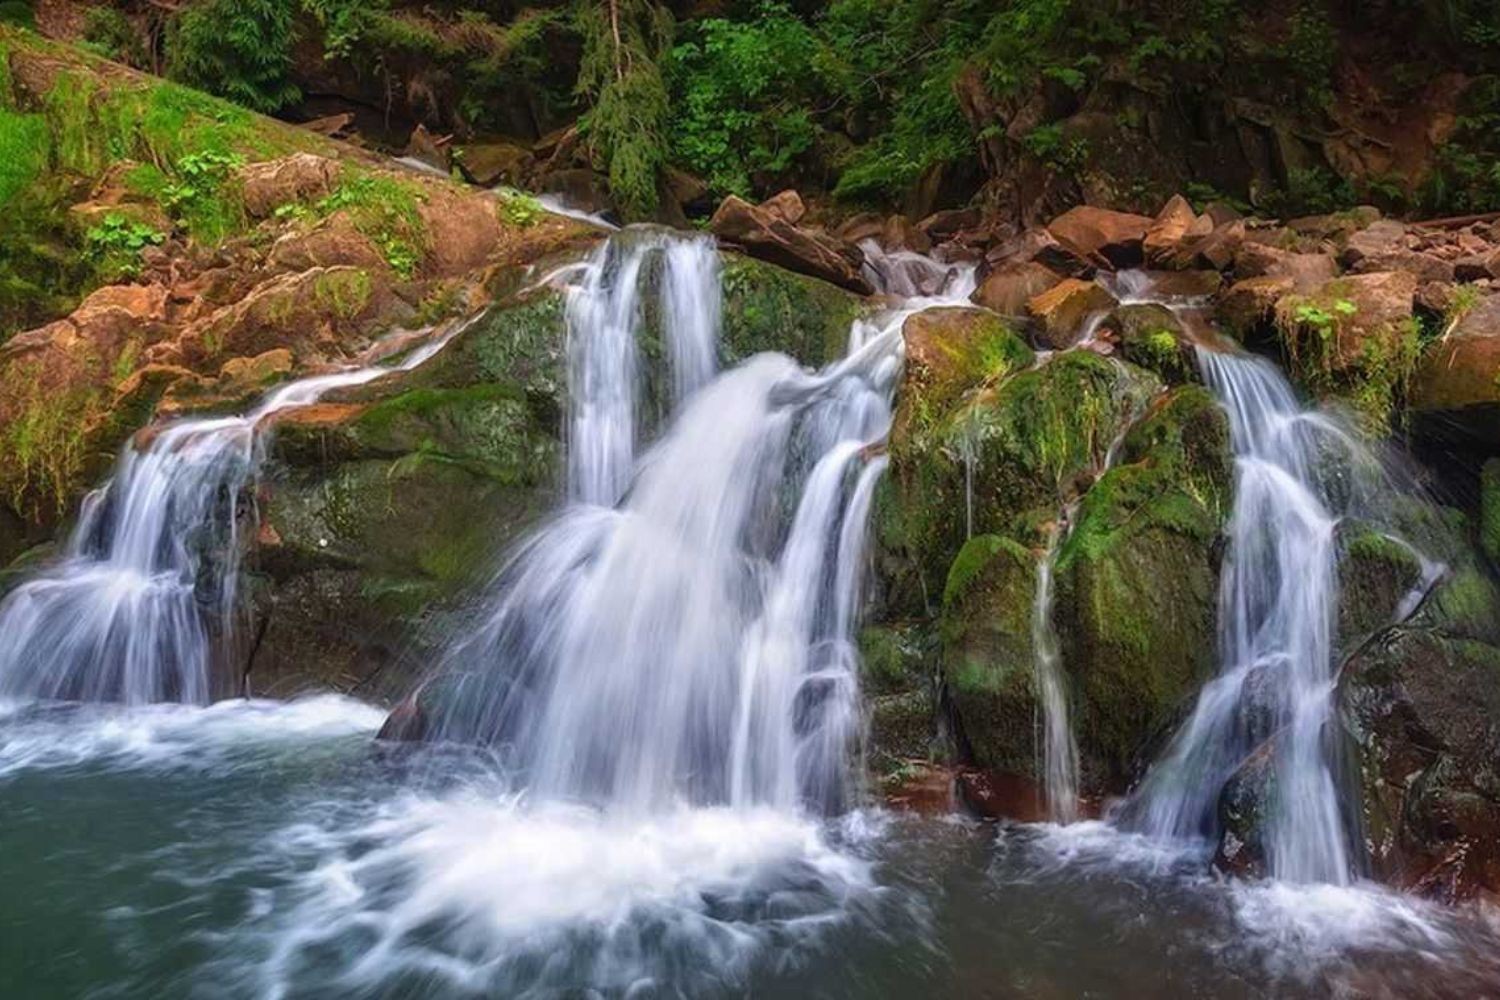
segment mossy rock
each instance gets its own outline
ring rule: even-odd
[[[1338,567],[1339,600],[1337,630],[1337,648],[1347,652],[1371,634],[1394,623],[1403,601],[1423,579],[1422,560],[1410,546],[1363,522],[1347,520],[1338,527]]]
[[[858,635],[861,669],[861,685],[870,716],[865,749],[874,773],[885,773],[902,762],[914,759],[929,759],[935,754],[937,715],[933,694],[936,687],[937,636],[928,622],[907,622],[894,624],[866,626]]]
[[[1158,374],[1167,384],[1180,384],[1198,380],[1195,349],[1177,316],[1168,307],[1158,304],[1133,304],[1119,307],[1111,315],[1109,323],[1118,333],[1121,354],[1127,361]]]
[[[1159,402],[1123,442],[1120,461],[1091,487],[1079,506],[1071,532],[1058,553],[1054,625],[1059,634],[1063,665],[1074,687],[1074,719],[1084,780],[1095,787],[1119,789],[1137,774],[1143,750],[1165,732],[1215,668],[1218,544],[1231,493],[1227,421],[1209,394],[1199,386],[1181,387]]]
[[[1035,767],[1036,686],[1031,619],[1037,581],[1038,555],[1015,542],[997,535],[982,535],[969,539],[953,562],[945,587],[940,625],[943,677],[965,741],[975,764],[1009,773],[1030,775]]]
[[[727,366],[762,351],[782,352],[809,366],[820,367],[846,355],[850,328],[864,305],[858,296],[825,282],[734,253],[722,253],[723,324],[721,334],[721,359]]]

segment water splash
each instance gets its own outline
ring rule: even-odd
[[[129,442],[121,452],[112,481],[87,499],[61,561],[15,589],[0,605],[0,697],[11,699],[201,703],[235,691],[214,689],[214,666],[231,659],[239,610],[238,589],[243,527],[253,520],[248,491],[263,458],[266,420],[282,410],[307,405],[333,389],[368,382],[393,369],[371,366],[295,381],[271,393],[247,415],[178,421],[158,430],[141,450]],[[451,332],[408,354],[399,367],[414,368],[438,349]]]
[[[1062,668],[1060,644],[1053,620],[1053,607],[1055,595],[1055,564],[1066,530],[1060,523],[1051,530],[1046,549],[1038,564],[1038,576],[1031,623],[1035,680],[1038,690],[1043,723],[1041,744],[1043,791],[1048,816],[1056,822],[1069,823],[1078,820],[1078,750],[1071,723],[1068,697]]]

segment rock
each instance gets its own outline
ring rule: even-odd
[[[1406,250],[1407,231],[1405,225],[1395,220],[1381,219],[1349,236],[1340,255],[1340,262],[1346,267],[1351,267],[1368,257],[1376,256],[1398,250]]]
[[[952,238],[962,230],[972,228],[981,224],[983,215],[977,207],[949,209],[935,212],[917,222],[917,228],[927,236],[932,243],[937,244]]]
[[[1174,195],[1163,208],[1146,232],[1142,244],[1146,262],[1154,266],[1172,259],[1178,247],[1193,228],[1199,217],[1187,200],[1180,195]]]
[[[1117,332],[1121,355],[1127,360],[1159,375],[1170,385],[1197,380],[1196,348],[1173,311],[1160,304],[1120,305],[1105,323]]]
[[[1325,283],[1307,296],[1292,295],[1277,308],[1286,315],[1301,306],[1315,307],[1335,318],[1332,336],[1326,339],[1327,352],[1321,359],[1332,371],[1342,371],[1358,364],[1370,349],[1367,345],[1373,342],[1380,350],[1409,333],[1417,281],[1414,276],[1405,272],[1383,272],[1345,276]],[[1306,330],[1300,334],[1304,340],[1317,332]]]
[[[1419,283],[1430,282],[1452,282],[1455,278],[1455,268],[1453,264],[1430,253],[1422,253],[1404,249],[1396,249],[1366,255],[1353,264],[1351,270],[1356,273],[1367,273],[1385,271],[1402,271],[1412,274]]]
[[[1500,278],[1500,249],[1492,249],[1487,252],[1463,257],[1453,262],[1453,279],[1462,282],[1472,282]]]
[[[1381,221],[1381,211],[1371,206],[1358,206],[1350,211],[1295,218],[1287,221],[1285,226],[1299,235],[1316,239],[1340,239]]]
[[[1148,217],[1082,205],[1074,207],[1048,224],[1047,228],[1053,237],[1086,256],[1101,255],[1118,268],[1137,266],[1143,261],[1142,244],[1147,233],[1156,221]]]
[[[792,226],[796,226],[806,214],[806,208],[796,189],[786,189],[760,203],[758,208],[769,216],[778,219]]]
[[[1029,301],[1058,285],[1062,277],[1036,261],[1023,261],[989,272],[971,297],[973,301],[1002,315],[1022,315]]]
[[[849,330],[860,307],[857,297],[829,283],[737,254],[723,252],[721,285],[724,293],[720,355],[727,365],[763,351],[777,351],[791,355],[803,364],[816,368],[843,357],[847,351]]]
[[[909,317],[903,325],[902,334],[906,347],[906,370],[902,386],[935,412],[944,411],[956,404],[962,392],[988,380],[997,380],[1031,365],[1035,357],[1005,321],[981,310],[956,307],[926,309]]]
[[[672,167],[666,167],[662,173],[667,196],[687,215],[696,216],[706,214],[712,210],[709,185],[703,179],[685,171]]]
[[[421,270],[424,276],[434,278],[456,277],[483,267],[500,244],[503,231],[492,196],[486,193],[461,192],[449,187],[433,189],[418,205],[417,211],[427,235]]]
[[[1316,253],[1296,253],[1283,250],[1261,243],[1247,241],[1240,246],[1235,255],[1233,265],[1235,275],[1242,279],[1258,277],[1286,277],[1292,279],[1292,290],[1306,292],[1338,276],[1337,263],[1330,254]]]
[[[1217,303],[1215,315],[1221,326],[1233,335],[1242,339],[1250,332],[1272,317],[1277,303],[1294,292],[1295,280],[1290,277],[1262,276],[1236,282]]]
[[[292,229],[281,235],[271,247],[268,258],[270,264],[282,270],[302,271],[317,267],[349,266],[368,269],[384,266],[384,258],[371,240],[358,230],[344,217],[335,215],[312,230]]]
[[[876,212],[862,212],[849,217],[835,229],[834,233],[837,238],[851,244],[858,244],[867,239],[880,239],[886,227],[886,218]]]
[[[337,184],[342,169],[337,161],[310,153],[296,153],[279,159],[248,164],[240,169],[245,211],[253,218],[267,218],[279,207],[292,202],[314,200],[330,194]]]
[[[916,227],[908,217],[900,214],[893,214],[887,218],[878,237],[879,244],[887,251],[909,250],[918,253],[928,253],[933,247],[928,235]]]
[[[1267,876],[1267,853],[1264,838],[1266,818],[1276,793],[1275,774],[1275,742],[1273,738],[1265,742],[1248,756],[1223,785],[1216,806],[1220,836],[1213,862],[1215,870],[1238,878],[1257,879]]]
[[[1246,228],[1242,221],[1236,221],[1219,226],[1192,247],[1194,266],[1207,267],[1223,271],[1228,269],[1244,240]]]
[[[1410,405],[1417,412],[1459,411],[1500,405],[1500,338],[1500,296],[1492,296],[1482,300],[1460,319],[1447,336],[1430,345],[1421,357],[1411,386]]]
[[[472,183],[488,189],[502,184],[517,188],[526,186],[536,165],[531,150],[518,144],[502,141],[490,141],[464,145],[457,148],[454,157],[461,172]]]
[[[1422,561],[1410,545],[1395,540],[1386,533],[1366,523],[1351,519],[1341,522],[1337,531],[1339,599],[1336,655],[1344,656],[1377,631],[1398,624],[1402,607],[1415,588],[1421,585],[1424,575]]]
[[[778,217],[731,195],[723,201],[710,222],[710,230],[720,238],[743,248],[746,252],[783,267],[820,278],[859,294],[869,294],[873,291],[861,273],[863,254],[857,249],[830,236],[797,228]]]
[[[1116,299],[1098,283],[1069,278],[1059,282],[1048,290],[1028,300],[1027,307],[1040,326],[1039,340],[1044,346],[1054,349],[1063,349],[1072,346],[1082,338],[1091,319],[1101,318],[1116,306]]]
[[[1161,397],[1122,440],[1117,464],[1097,479],[1083,496],[1072,529],[1057,554],[1054,622],[1060,641],[1061,660],[1073,683],[1075,731],[1085,772],[1094,776],[1092,785],[1120,790],[1139,774],[1145,749],[1165,735],[1191,697],[1216,669],[1215,621],[1218,596],[1218,541],[1232,498],[1232,471],[1227,420],[1211,394],[1201,386],[1182,386]]]
[[[1216,294],[1223,285],[1223,278],[1217,270],[1196,269],[1198,270],[1159,271],[1154,270],[1141,272],[1153,295],[1176,301],[1205,300]]]
[[[539,182],[540,188],[539,193],[557,195],[571,208],[588,213],[609,213],[614,211],[614,205],[608,194],[608,182],[604,177],[592,170],[581,168],[558,169],[544,172]]]
[[[293,356],[291,351],[285,348],[275,348],[253,357],[232,358],[222,364],[219,374],[220,379],[249,385],[262,386],[288,375],[293,369]]]
[[[449,146],[449,137],[438,138],[432,135],[420,122],[414,128],[408,140],[404,153],[406,157],[420,161],[446,174],[451,171],[451,160]]]

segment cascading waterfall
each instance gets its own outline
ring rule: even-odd
[[[575,491],[571,505],[518,550],[501,574],[481,626],[454,647],[418,696],[426,738],[484,742],[496,746],[530,794],[542,799],[581,798],[640,815],[678,804],[838,809],[848,798],[848,758],[859,726],[857,659],[852,640],[864,552],[866,515],[885,459],[877,453],[890,422],[890,399],[900,367],[900,325],[910,310],[854,325],[847,359],[815,375],[780,355],[759,355],[691,392],[705,370],[702,333],[717,333],[717,272],[690,246],[668,244],[664,291],[668,356],[681,403],[666,434],[637,461],[617,504],[605,491]],[[616,357],[624,288],[615,285],[611,307],[572,311],[576,359],[601,345]],[[575,423],[572,445],[600,455],[583,430],[605,441],[632,440],[635,430]],[[595,383],[586,390],[623,400],[631,390]],[[581,295],[602,295],[601,286],[585,283]],[[630,420],[624,407],[616,407],[612,419]],[[608,370],[623,377],[631,368],[617,364]],[[601,370],[575,363],[574,374]]]
[[[7,595],[0,608],[0,698],[109,701],[137,704],[167,701],[201,704],[228,692],[212,690],[212,666],[231,651],[238,605],[238,578],[246,489],[256,475],[264,450],[263,421],[278,411],[310,404],[331,390],[369,381],[393,369],[373,366],[300,380],[279,388],[245,416],[181,420],[158,430],[142,450],[127,442],[110,482],[88,498],[61,561]],[[400,367],[415,367],[439,348],[445,337],[409,353]]]
[[[1272,791],[1265,848],[1270,875],[1290,881],[1344,884],[1352,877],[1347,842],[1326,735],[1334,683],[1333,634],[1337,595],[1335,530],[1362,470],[1379,466],[1352,437],[1327,416],[1300,406],[1288,382],[1271,363],[1250,355],[1199,348],[1199,362],[1206,381],[1227,410],[1236,464],[1236,500],[1229,527],[1230,545],[1221,581],[1219,621],[1221,672],[1200,694],[1195,710],[1143,784],[1126,815],[1130,825],[1157,836],[1189,838],[1212,832],[1219,792],[1249,754],[1264,746],[1272,755]]]
[[[1052,616],[1055,593],[1055,565],[1060,545],[1066,534],[1065,525],[1058,525],[1051,531],[1047,547],[1038,564],[1038,577],[1031,624],[1035,676],[1042,713],[1042,738],[1040,742],[1044,797],[1048,816],[1056,822],[1069,823],[1078,819],[1077,745],[1071,726],[1069,704],[1062,670],[1060,644]]]

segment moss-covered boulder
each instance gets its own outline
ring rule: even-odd
[[[1169,384],[1179,384],[1197,380],[1195,349],[1181,322],[1171,309],[1159,304],[1132,304],[1119,307],[1111,315],[1108,323],[1118,336],[1121,355],[1133,364],[1154,372]]]
[[[1015,775],[1033,775],[1036,760],[1037,696],[1031,614],[1036,596],[1039,554],[999,535],[979,535],[968,540],[955,558],[946,583],[940,622],[942,676],[957,717],[964,751],[979,766]]]
[[[858,296],[827,282],[736,253],[722,254],[723,326],[720,345],[723,359],[728,364],[764,351],[776,351],[790,355],[805,364],[817,367],[846,355],[851,326],[864,304]]]
[[[1095,787],[1118,788],[1136,774],[1150,742],[1164,733],[1215,669],[1218,543],[1231,498],[1231,467],[1226,419],[1212,397],[1201,387],[1189,386],[1169,392],[1125,438],[1118,462],[1083,496],[1071,531],[1057,554],[1055,620],[1064,666],[1073,688],[1074,722],[1084,780]]]
[[[912,760],[928,760],[940,753],[935,695],[937,639],[931,627],[922,622],[898,622],[863,627],[858,640],[862,671],[862,694],[867,707],[869,756],[868,765],[875,774],[885,776],[902,773]]]

